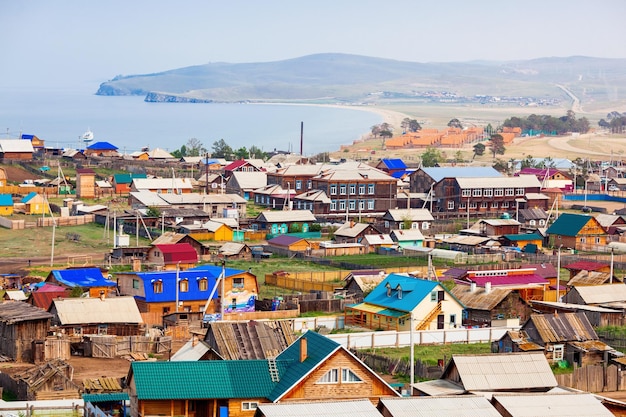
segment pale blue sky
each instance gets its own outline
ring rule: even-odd
[[[418,62],[434,62],[484,60],[510,60],[579,55],[612,58],[626,58],[623,42],[626,37],[626,0],[567,1],[545,0],[510,1],[502,0],[386,0],[309,0],[199,1],[125,0],[87,1],[83,0],[42,0],[22,1],[0,0],[0,88],[14,89],[50,86],[95,91],[100,83],[117,75],[150,73],[211,62],[252,62],[281,60],[316,53],[339,52]]]

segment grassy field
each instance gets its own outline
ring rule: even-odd
[[[414,266],[427,265],[427,258],[409,258],[401,256],[389,256],[374,254],[364,254],[362,255],[346,255],[342,256],[328,257],[330,259],[341,262],[353,263],[354,264],[366,266],[372,266],[376,268],[398,267],[407,266]]]
[[[473,343],[471,344],[456,344],[434,345],[418,345],[414,346],[414,352],[415,358],[428,365],[437,365],[439,359],[445,359],[445,364],[450,359],[452,355],[461,354],[483,354],[492,352],[490,343]],[[408,346],[401,348],[388,348],[368,349],[367,352],[395,359],[403,359],[408,361],[410,356],[410,349]]]

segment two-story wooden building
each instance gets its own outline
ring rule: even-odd
[[[301,194],[313,190],[313,177],[319,174],[322,169],[322,165],[290,165],[267,174],[267,185],[279,185],[284,189],[294,190],[296,194]]]
[[[595,250],[600,246],[605,246],[608,242],[608,235],[599,222],[593,216],[568,213],[562,213],[553,224],[546,230],[549,240],[550,247],[560,247],[581,250]]]

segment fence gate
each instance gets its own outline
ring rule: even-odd
[[[116,351],[117,343],[115,337],[99,337],[95,338],[91,338],[91,357],[108,358],[114,358],[116,355]]]
[[[116,340],[116,354],[119,355],[129,354],[131,351],[131,341],[130,337],[123,337]]]
[[[156,353],[163,353],[168,352],[171,350],[172,344],[172,338],[168,336],[164,336],[159,338],[158,342],[156,344]]]

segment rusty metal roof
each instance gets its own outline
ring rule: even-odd
[[[511,341],[517,345],[519,349],[525,352],[532,351],[543,351],[544,347],[529,340],[525,332],[517,330],[511,330],[506,332],[511,339]]]
[[[568,344],[574,346],[580,350],[588,352],[601,351],[610,351],[615,349],[604,343],[598,340],[587,340],[589,341],[577,342],[568,342]]]
[[[609,272],[589,271],[583,270],[579,272],[567,282],[567,286],[599,285],[609,283],[611,274]],[[612,281],[616,283],[622,281],[622,279],[618,277],[614,276]]]
[[[450,292],[463,304],[465,308],[480,310],[492,310],[514,290],[507,288],[492,288],[488,293],[484,287],[479,287],[472,290],[470,285],[457,284]]]
[[[542,315],[536,314],[531,315],[530,320],[522,327],[522,331],[533,325],[544,343],[597,340],[599,339],[585,313],[575,313],[546,314]]]

